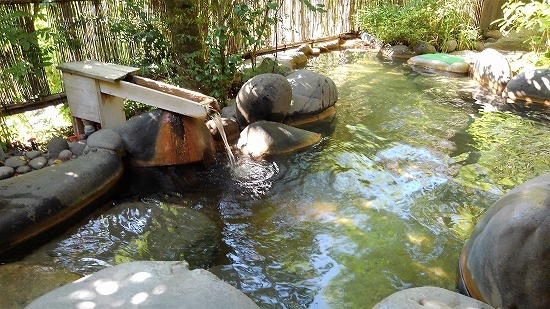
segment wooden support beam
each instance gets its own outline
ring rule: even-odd
[[[65,93],[58,93],[41,98],[37,100],[25,102],[19,104],[7,105],[2,108],[2,115],[6,116],[9,115],[13,115],[39,109],[44,108],[51,106],[60,104],[66,102],[67,98]]]

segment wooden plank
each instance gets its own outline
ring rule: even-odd
[[[136,101],[180,114],[200,119],[204,119],[208,116],[207,108],[203,105],[190,100],[156,90],[148,88],[128,82],[122,81],[115,83],[101,81],[99,82],[101,91],[103,93]]]
[[[129,74],[139,71],[139,68],[106,63],[95,61],[78,61],[76,62],[67,62],[60,64],[57,68],[65,73],[70,73],[114,83],[125,78]]]
[[[193,101],[197,103],[208,102],[212,102],[216,101],[215,98],[208,96],[198,92],[187,89],[181,88],[173,85],[158,81],[138,76],[132,76],[129,81],[139,85],[173,95]]]
[[[95,79],[69,73],[64,73],[63,76],[64,83],[67,96],[67,100],[72,116],[100,123],[101,120],[99,116],[99,105],[101,101],[101,94],[98,83]]]
[[[41,98],[33,101],[29,101],[22,103],[9,105],[5,105],[2,110],[2,114],[6,116],[9,115],[13,115],[26,112],[44,108],[51,106],[60,104],[66,101],[66,97],[65,93],[58,93]]]

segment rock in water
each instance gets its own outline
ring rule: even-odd
[[[129,165],[140,166],[159,166],[185,164],[211,160],[215,153],[215,145],[211,134],[205,125],[204,120],[181,115],[167,111],[156,109],[131,118],[123,124],[113,129],[122,139],[126,155],[126,161]],[[88,147],[100,147],[101,144],[90,141],[96,134],[100,134],[104,129],[91,135],[88,141]]]
[[[88,274],[92,271],[97,271],[111,265],[140,260],[186,261],[194,268],[206,268],[210,265],[219,246],[217,229],[215,223],[203,214],[193,209],[173,204],[161,203],[128,202],[117,205],[98,216],[92,218],[72,235],[52,245],[49,250],[50,255],[55,256],[55,260],[63,261],[71,271],[81,274]]]
[[[414,46],[413,51],[418,55],[428,54],[432,54],[437,53],[437,51],[435,47],[431,44],[426,42],[420,42]]]
[[[130,308],[138,307],[151,308],[220,308],[237,309],[260,308],[253,302],[237,289],[222,281],[208,271],[200,269],[189,270],[185,262],[151,261],[142,261],[122,264],[100,271],[86,278],[59,288],[39,298],[30,304],[27,308],[107,308],[111,307]]]
[[[500,95],[512,77],[512,72],[508,60],[499,52],[493,49],[489,48],[480,53],[473,67],[472,72],[473,78],[483,86]]]
[[[490,207],[477,224],[469,239],[465,244],[461,254],[459,265],[460,276],[459,283],[459,289],[464,293],[498,308],[550,308],[550,174],[545,174],[528,181],[511,190]]]
[[[386,58],[392,59],[396,58],[401,59],[408,59],[416,55],[408,46],[402,45],[396,45],[391,47],[382,49],[380,52],[383,57]]]
[[[107,198],[122,175],[123,169],[122,161],[118,156],[107,153],[97,152],[79,160],[72,160],[61,165],[41,169],[34,172],[3,180],[0,186],[0,236],[0,253],[38,237],[44,237],[45,232],[73,217],[84,210],[96,206],[103,198]]]
[[[520,100],[530,102],[535,102],[550,105],[550,69],[537,69],[521,73],[515,76],[509,81],[503,94],[504,97],[513,102]]]
[[[246,127],[241,133],[237,146],[244,153],[256,157],[288,153],[311,145],[317,143],[321,138],[320,134],[300,129],[279,123],[264,121],[258,121]]]
[[[287,114],[287,117],[296,117],[302,115],[311,115],[318,114],[335,104],[338,99],[338,92],[335,83],[328,77],[322,75],[315,72],[303,69],[294,72],[287,76],[287,79],[292,87],[292,99],[291,106]]]
[[[282,122],[286,116],[290,108],[292,96],[292,87],[286,78],[280,75],[267,73],[255,76],[244,84],[238,93],[236,101],[237,107],[237,112],[236,114],[238,123],[243,127],[257,121],[264,120],[278,122]]]

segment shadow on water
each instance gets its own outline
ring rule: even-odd
[[[505,105],[476,99],[469,88],[479,92],[468,77],[449,77],[415,72],[402,61],[380,61],[375,54],[344,51],[321,55],[311,61],[310,68],[333,79],[340,91],[336,119],[330,124],[312,124],[304,128],[322,133],[323,141],[307,149],[286,155],[257,160],[238,157],[235,167],[229,167],[225,153],[220,153],[214,164],[145,168],[128,168],[118,196],[106,209],[125,201],[163,205],[169,219],[163,226],[173,226],[185,209],[191,209],[213,220],[219,236],[215,257],[207,266],[212,272],[244,292],[263,308],[370,307],[393,292],[410,287],[430,285],[453,290],[457,257],[464,240],[475,223],[475,216],[480,214],[505,192],[516,185],[550,170],[550,154],[547,146],[550,142],[548,116],[544,111],[504,109]],[[144,211],[120,212],[137,225],[153,205],[146,206]],[[98,233],[108,241],[90,240],[93,246],[105,248],[114,235]],[[84,260],[76,254],[61,263],[69,269]],[[51,256],[36,254],[27,259],[56,264]],[[74,229],[92,227],[99,223],[99,214]],[[49,244],[49,248],[74,237],[80,232],[75,231]],[[115,254],[106,250],[104,262]],[[79,267],[102,262],[90,260]],[[174,237],[159,240],[168,242]]]

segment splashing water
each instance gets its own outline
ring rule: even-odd
[[[233,154],[228,142],[227,137],[225,133],[221,119],[221,115],[218,113],[216,113],[211,116],[211,118],[214,122],[223,140],[230,163],[230,165],[235,165],[236,162],[234,154]]]

